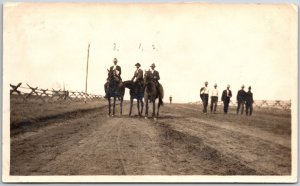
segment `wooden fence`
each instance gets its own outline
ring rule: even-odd
[[[53,89],[52,90],[37,88],[39,87],[33,87],[27,84],[26,83],[27,87],[22,86],[22,83],[18,83],[20,84],[14,85],[10,84],[11,89],[10,90],[10,94],[11,96],[15,96],[23,100],[23,101],[34,100],[40,100],[44,102],[65,101],[84,101],[86,98],[86,101],[93,101],[102,100],[104,96],[92,94],[87,94],[85,97],[85,92],[74,91],[62,90],[61,89],[57,90]]]
[[[253,104],[253,107],[256,108],[276,109],[291,110],[291,101],[289,100],[286,101],[282,100],[255,100]],[[236,102],[231,100],[229,106],[237,106],[237,104]],[[197,101],[199,102],[190,102],[190,104],[201,104],[202,106],[202,101]],[[223,105],[223,103],[222,101],[218,101],[218,105]],[[210,101],[209,104],[210,106]]]

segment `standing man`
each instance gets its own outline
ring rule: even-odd
[[[218,95],[217,84],[215,84],[214,87],[213,91],[212,89],[211,100],[211,104],[210,108],[211,110],[211,114],[214,110],[214,113],[216,113],[216,111],[218,100]]]
[[[248,112],[250,117],[252,115],[253,107],[253,101],[254,103],[253,98],[253,93],[251,91],[251,86],[249,86],[246,98],[246,115],[248,115]],[[247,111],[251,110],[250,111],[250,112]]]
[[[163,94],[163,92],[161,84],[157,81],[160,80],[159,72],[156,70],[155,71],[155,67],[156,67],[154,63],[152,63],[150,67],[151,67],[151,72],[152,76],[151,78],[152,80],[155,84],[158,91],[158,94],[160,98],[163,98],[162,92]]]
[[[172,102],[172,96],[169,97],[170,105]]]
[[[137,63],[135,64],[136,68],[136,72],[135,70],[134,75],[131,80],[132,81],[137,85],[141,85],[143,82],[143,70],[140,69],[141,66],[140,63]]]
[[[232,93],[230,89],[230,85],[227,85],[227,89],[223,91],[221,100],[223,101],[224,107],[224,114],[227,114],[228,113],[228,109],[231,96],[232,98]]]
[[[244,90],[244,85],[242,85],[241,90],[238,91],[237,98],[237,105],[238,103],[237,108],[237,114],[239,114],[239,111],[241,107],[241,115],[243,114],[246,98],[246,92]]]
[[[205,113],[207,113],[208,99],[209,95],[208,97],[209,94],[208,83],[206,80],[205,85],[205,86],[200,89],[200,98],[202,99],[203,105],[203,113],[207,114]]]

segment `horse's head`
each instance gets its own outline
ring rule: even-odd
[[[114,71],[112,70],[107,69],[108,73],[108,78],[106,79],[110,82],[117,80],[116,79]]]
[[[124,81],[123,84],[126,88],[133,89],[134,87],[134,83],[132,81],[128,80],[129,81]]]
[[[145,70],[144,77],[145,84],[146,84],[151,81],[151,71],[149,70]]]

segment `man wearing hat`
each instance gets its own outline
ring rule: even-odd
[[[151,67],[150,65],[151,69],[152,79],[157,82],[158,82],[159,78],[160,79],[159,73],[156,69],[155,71],[155,67],[156,67],[154,63],[152,65],[151,63]]]
[[[112,71],[114,75],[118,78],[120,79],[117,79],[121,82],[122,81],[121,76],[121,67],[118,65],[117,64],[118,61],[117,58],[114,58],[113,61],[114,65],[110,67],[110,71]]]
[[[253,93],[251,91],[251,86],[249,86],[246,99],[246,115],[250,114],[249,115],[251,116],[252,115],[253,107],[253,101],[254,103],[253,98]],[[251,110],[250,111],[250,112],[247,111]]]
[[[120,77],[121,73],[121,67],[117,65],[118,60],[116,59],[118,58],[114,58],[113,61],[114,65],[110,67],[110,70],[108,71],[113,73],[117,80],[117,81],[122,82],[121,75]],[[105,95],[104,98],[107,98],[107,94],[109,86],[109,79],[107,79],[107,81],[104,86],[105,91]]]
[[[161,93],[163,92],[162,89],[162,88],[161,84],[157,81],[160,80],[159,72],[156,70],[155,71],[155,67],[156,67],[154,63],[152,63],[150,67],[151,67],[151,78],[154,83],[155,81],[156,87],[158,91],[159,96],[162,97]]]
[[[239,111],[241,107],[241,114],[243,114],[245,102],[246,100],[246,92],[244,90],[244,85],[242,85],[240,90],[238,91],[237,98],[237,105],[238,103],[237,108],[237,114],[239,114]]]
[[[232,98],[232,93],[230,89],[230,85],[227,85],[227,89],[226,89],[223,91],[221,100],[223,101],[224,107],[224,114],[227,114],[228,113],[228,109],[231,96]]]
[[[208,83],[206,80],[205,85],[205,86],[200,89],[200,98],[202,99],[203,105],[203,113],[207,113],[208,99],[209,95],[208,97],[209,94]]]
[[[218,100],[218,95],[217,84],[215,84],[211,94],[211,104],[210,109],[211,107],[211,114],[212,112],[216,113],[216,111]]]
[[[143,83],[143,70],[140,69],[141,66],[140,63],[137,63],[135,64],[136,68],[136,72],[135,70],[134,75],[131,80],[131,81],[136,82],[134,83],[139,84]]]

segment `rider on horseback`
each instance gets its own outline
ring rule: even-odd
[[[121,75],[121,67],[118,65],[117,64],[118,61],[115,57],[113,61],[114,65],[110,67],[110,72],[112,72],[115,77],[116,77],[117,81],[122,82]]]
[[[105,98],[107,98],[107,94],[109,87],[110,75],[112,74],[116,81],[120,83],[122,83],[121,72],[121,67],[118,65],[117,64],[118,61],[117,58],[114,58],[113,61],[114,65],[109,68],[111,69],[107,72],[109,72],[109,78],[108,76],[107,81],[104,86],[105,92]]]
[[[138,85],[141,86],[144,80],[143,77],[143,70],[140,69],[141,66],[140,63],[136,63],[135,65],[137,69],[136,70],[134,73],[134,75],[131,80],[132,81],[136,84],[134,85]]]
[[[159,72],[156,70],[155,71],[155,67],[156,67],[154,63],[150,66],[151,68],[151,78],[154,83],[155,83],[156,89],[157,87],[159,97],[163,97],[162,92],[163,92],[161,84],[157,81],[160,80]]]

